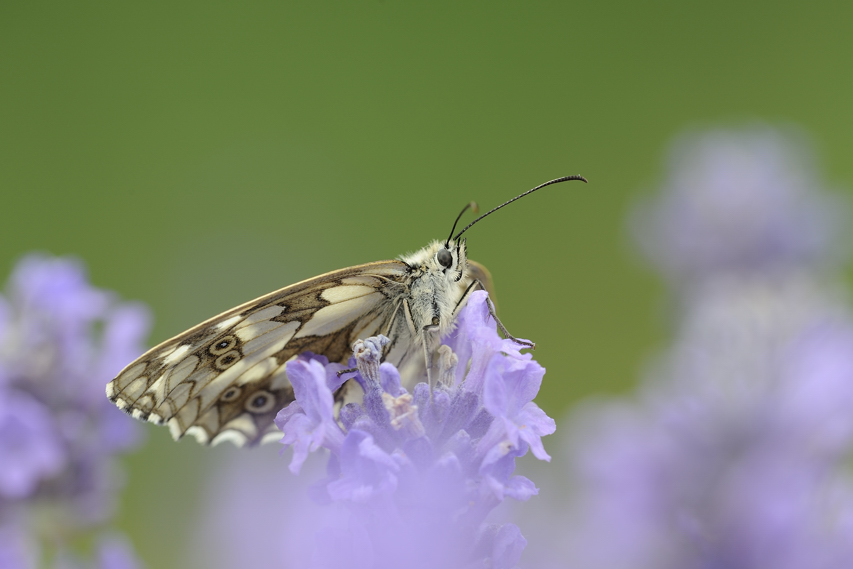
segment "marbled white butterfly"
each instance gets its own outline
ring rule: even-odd
[[[110,400],[137,419],[168,425],[175,440],[189,433],[205,444],[229,440],[239,445],[278,440],[281,434],[273,423],[276,413],[295,398],[285,372],[286,362],[304,351],[325,355],[333,363],[347,360],[353,341],[382,333],[391,339],[383,358],[399,367],[404,378],[427,375],[432,356],[440,337],[451,331],[458,311],[464,306],[470,292],[477,288],[491,289],[491,280],[487,269],[466,257],[466,241],[459,236],[481,219],[516,200],[543,187],[568,180],[587,180],[581,176],[568,176],[546,182],[485,213],[453,236],[457,223],[470,204],[459,214],[446,242],[435,241],[415,253],[392,260],[375,262],[334,271],[283,288],[224,312],[156,346],[121,371],[105,388]],[[504,336],[533,347],[510,336],[489,306]]]

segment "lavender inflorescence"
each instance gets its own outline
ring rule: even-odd
[[[555,431],[555,423],[533,402],[545,370],[511,341],[500,339],[488,312],[486,292],[473,293],[459,320],[458,328],[439,350],[437,386],[431,391],[427,382],[418,383],[410,393],[402,386],[399,372],[392,364],[379,362],[387,338],[380,336],[355,342],[353,362],[355,377],[364,394],[362,403],[346,403],[336,421],[333,394],[348,378],[340,364],[329,364],[323,357],[307,355],[289,363],[287,369],[297,400],[279,413],[276,422],[285,434],[281,442],[294,448],[290,469],[298,473],[308,454],[322,448],[328,449],[327,477],[310,490],[317,503],[344,505],[345,519],[337,518],[324,531],[323,545],[316,548],[312,558],[316,566],[325,567],[340,563],[352,567],[475,567],[487,563],[498,568],[515,567],[527,542],[515,524],[487,524],[489,513],[507,497],[525,501],[538,492],[531,480],[514,474],[515,460],[531,450],[538,459],[550,460],[540,438]]]
[[[141,440],[139,428],[104,398],[103,386],[125,363],[141,353],[149,325],[148,311],[139,304],[118,302],[111,293],[90,286],[82,264],[73,259],[30,254],[17,264],[8,284],[6,296],[0,296],[0,488],[0,566],[35,567],[53,558],[55,563],[73,560],[68,543],[107,524],[114,512],[114,500],[122,478],[114,457],[135,448]],[[124,539],[112,532],[98,536],[98,567],[133,567],[135,560]]]

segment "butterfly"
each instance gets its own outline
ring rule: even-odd
[[[285,363],[304,352],[324,355],[332,362],[346,362],[353,341],[382,333],[390,339],[382,358],[398,367],[404,377],[429,375],[432,355],[440,337],[450,332],[470,293],[478,288],[491,291],[491,277],[483,266],[467,258],[467,243],[460,236],[481,219],[514,201],[545,186],[571,180],[588,181],[581,176],[565,176],[540,185],[481,215],[453,237],[458,221],[473,202],[461,211],[446,241],[434,241],[417,252],[392,260],[369,263],[333,271],[286,287],[221,313],[158,345],[124,368],[106,387],[107,397],[123,410],[138,419],[168,426],[175,440],[189,434],[205,445],[229,441],[241,446],[278,440],[282,434],[273,423],[277,412],[295,399],[285,372]],[[532,349],[532,344],[513,338],[499,321],[490,301],[490,311],[505,336]]]

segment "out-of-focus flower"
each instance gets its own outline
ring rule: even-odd
[[[203,531],[231,537],[225,545],[229,551],[202,563],[225,567],[235,557],[270,566],[377,568],[459,568],[490,567],[506,569],[516,566],[527,542],[515,524],[497,522],[495,510],[507,496],[523,501],[538,493],[530,479],[514,474],[515,460],[532,448],[537,457],[548,460],[540,438],[555,431],[555,423],[533,403],[545,370],[514,343],[501,340],[488,310],[486,293],[473,293],[453,333],[440,348],[433,388],[422,382],[409,391],[402,386],[397,368],[379,359],[387,338],[380,336],[356,342],[352,366],[364,394],[362,402],[343,405],[336,417],[334,393],[350,375],[337,376],[344,366],[330,363],[320,356],[304,355],[288,363],[287,372],[297,399],[279,413],[275,423],[284,431],[283,442],[293,448],[290,470],[301,473],[298,479],[278,477],[275,486],[261,482],[250,487],[224,476],[210,495]],[[308,487],[305,480],[318,471],[317,452],[328,455],[325,477]],[[219,501],[220,489],[234,488],[234,500],[227,490]],[[267,536],[259,546],[253,537]],[[272,517],[261,516],[266,509]]]
[[[13,524],[8,524],[4,525],[0,524],[0,567],[11,569],[33,569],[37,566],[35,553],[33,544],[31,542],[31,536],[24,529]]]
[[[60,551],[53,565],[53,569],[138,569],[142,567],[126,538],[116,534],[108,534],[100,537],[95,546],[94,557],[93,561],[85,560],[67,550]]]
[[[844,465],[853,447],[853,322],[827,269],[838,258],[833,236],[840,234],[838,201],[822,194],[797,147],[773,131],[755,130],[742,133],[717,133],[680,141],[672,176],[656,205],[642,213],[637,231],[650,258],[669,276],[680,301],[676,340],[651,369],[637,400],[590,404],[570,422],[569,467],[561,483],[575,483],[569,506],[532,532],[538,566],[601,567],[610,569],[727,568],[826,569],[850,566],[853,561],[853,484]]]
[[[42,479],[51,477],[58,473],[67,462],[66,449],[62,442],[60,434],[53,429],[53,419],[48,408],[26,393],[7,392],[0,394],[0,472],[0,495],[10,499],[24,498],[32,494]]]
[[[142,305],[118,302],[111,293],[91,287],[81,264],[73,259],[31,255],[19,261],[0,300],[0,480],[0,527],[13,527],[35,547],[35,559],[39,558],[40,543],[52,551],[62,551],[63,542],[107,521],[112,514],[114,497],[120,483],[114,455],[132,448],[141,441],[137,427],[104,398],[103,387],[125,363],[141,353],[149,325],[148,312]]]
[[[794,267],[814,269],[838,262],[847,248],[843,240],[842,205],[836,196],[815,191],[823,185],[813,165],[814,160],[803,140],[792,135],[784,136],[775,130],[758,127],[738,132],[719,130],[697,136],[689,134],[675,141],[670,157],[670,171],[661,193],[638,209],[632,220],[632,228],[642,250],[665,275],[677,281],[691,280],[691,286],[708,275],[732,272],[765,274]]]

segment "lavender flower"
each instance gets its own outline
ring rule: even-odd
[[[112,295],[89,285],[82,265],[74,260],[32,254],[19,262],[9,281],[6,297],[0,297],[0,482],[0,556],[17,554],[17,566],[39,565],[41,545],[62,550],[63,544],[55,536],[73,537],[109,519],[118,485],[115,453],[131,449],[141,440],[137,427],[103,397],[103,385],[130,359],[141,353],[149,322],[147,310],[139,305],[116,302]],[[30,545],[9,549],[2,538],[12,529],[24,538],[11,540]],[[108,561],[119,556],[106,553],[101,566],[118,566]],[[45,527],[43,516],[32,514],[37,511],[50,511]]]
[[[691,280],[693,284],[707,276],[732,271],[743,273],[761,272],[765,274],[789,267],[819,268],[837,263],[842,253],[840,205],[837,197],[813,191],[822,185],[813,165],[814,161],[801,137],[787,136],[768,128],[758,127],[738,132],[715,131],[698,136],[688,135],[677,140],[670,155],[670,174],[659,196],[640,207],[631,221],[634,234],[644,253],[667,276],[677,281]]]
[[[67,461],[66,449],[60,435],[53,427],[50,410],[32,397],[25,393],[16,393],[11,390],[5,390],[0,396],[0,456],[3,466],[0,470],[0,495],[13,499],[24,498],[34,493],[40,481],[58,474]]]
[[[544,551],[548,537],[566,536],[539,561],[540,566],[631,568],[832,568],[849,566],[853,557],[853,482],[844,466],[853,447],[853,322],[827,270],[837,259],[837,247],[829,238],[837,233],[838,208],[830,214],[832,199],[820,194],[796,147],[773,131],[716,133],[683,142],[672,176],[655,208],[644,212],[638,231],[647,254],[672,280],[674,291],[684,302],[678,315],[676,342],[655,364],[636,400],[590,405],[571,422],[572,443],[567,477],[577,484],[569,508],[541,527]]]
[[[540,438],[555,431],[555,423],[533,403],[545,370],[512,342],[499,339],[487,308],[485,292],[474,292],[459,319],[459,327],[439,350],[437,386],[431,391],[427,383],[420,383],[410,392],[403,388],[395,366],[380,362],[382,348],[389,340],[383,336],[358,341],[354,347],[355,379],[364,391],[362,404],[348,403],[335,420],[333,394],[345,380],[337,374],[344,366],[329,363],[320,356],[304,356],[289,363],[287,369],[297,400],[279,413],[275,423],[285,432],[282,442],[294,448],[290,469],[298,474],[309,453],[325,448],[330,452],[326,478],[312,487],[311,495],[333,515],[313,535],[311,561],[316,568],[344,564],[349,567],[479,567],[514,568],[527,542],[515,524],[488,525],[487,516],[508,496],[522,501],[538,493],[530,479],[514,474],[515,460],[531,449],[538,458],[548,460]]]

